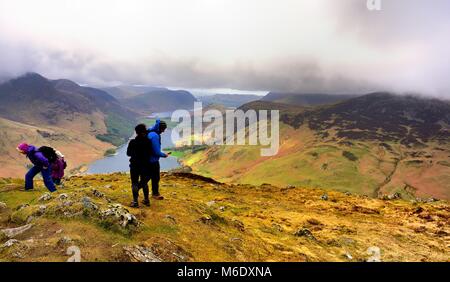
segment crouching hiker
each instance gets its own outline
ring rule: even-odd
[[[139,195],[139,190],[142,188],[144,196],[143,205],[150,206],[149,194],[149,190],[148,183],[150,179],[149,171],[151,148],[151,143],[147,136],[147,129],[145,124],[140,124],[135,127],[136,137],[129,142],[127,149],[127,154],[130,158],[130,175],[132,186],[133,203],[131,203],[131,207],[139,207],[138,199]]]
[[[17,148],[18,151],[26,156],[31,162],[33,166],[28,172],[25,177],[25,190],[29,190],[33,189],[33,180],[35,176],[39,173],[41,173],[45,185],[50,192],[55,192],[56,189],[51,176],[52,168],[52,162],[56,160],[56,154],[52,148],[48,147],[41,147],[37,150],[35,146],[29,145],[25,143],[21,143]]]
[[[55,161],[53,162],[52,167],[52,179],[55,185],[61,185],[61,181],[64,176],[64,171],[67,167],[67,164],[64,158],[64,155],[59,151],[55,151],[57,157]]]

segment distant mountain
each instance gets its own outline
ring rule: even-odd
[[[243,94],[244,95],[238,94],[215,94],[213,95],[197,97],[199,101],[203,102],[204,106],[212,104],[221,105],[225,106],[226,107],[234,107],[236,108],[244,104],[254,101],[260,100],[262,97],[257,95]]]
[[[121,85],[119,86],[103,88],[102,89],[117,99],[123,99],[132,97],[136,96],[140,94],[144,94],[148,92],[168,90],[167,88],[148,86],[143,86],[125,85]]]
[[[270,92],[260,100],[287,104],[303,106],[315,106],[320,105],[331,104],[342,101],[357,97],[357,95],[343,94],[322,94],[318,93],[308,94],[284,93]]]
[[[182,90],[178,90],[158,89],[160,90],[155,90],[142,94],[128,98],[120,99],[120,102],[124,105],[144,115],[148,115],[153,112],[158,112],[171,111],[179,109],[187,109],[189,110],[193,108],[194,104],[197,100],[190,92]]]
[[[92,160],[102,150],[112,146],[102,142],[106,142],[117,146],[125,143],[132,134],[136,119],[138,114],[121,105],[118,100],[102,90],[88,87],[83,87],[67,79],[50,80],[36,73],[28,73],[22,76],[12,79],[0,84],[0,117],[2,121],[0,128],[0,135],[3,139],[1,154],[14,158],[14,147],[18,141],[41,142],[45,140],[46,144],[52,144],[61,147],[71,147],[66,150],[73,161],[71,165],[80,164],[81,161]],[[70,156],[72,149],[74,154]],[[14,131],[23,132],[18,134]]]
[[[185,154],[183,162],[191,167],[193,171],[222,181],[249,184],[259,184],[268,183],[283,186],[292,185],[302,187],[313,187],[344,191],[376,197],[383,197],[397,193],[402,197],[413,200],[417,197],[434,197],[442,199],[450,199],[450,102],[441,100],[412,96],[398,95],[387,93],[372,93],[332,104],[305,107],[267,101],[255,101],[241,106],[240,109],[268,110],[272,109],[280,111],[280,147],[277,155],[269,158],[260,157],[260,146],[212,146],[204,150]]]
[[[304,112],[294,116],[288,117],[285,121],[297,128],[305,122],[310,128],[326,136],[331,129],[337,132],[336,137],[341,138],[400,142],[405,145],[419,144],[431,141],[446,142],[450,141],[450,103],[442,100],[409,96],[403,96],[386,93],[373,93],[332,105]]]

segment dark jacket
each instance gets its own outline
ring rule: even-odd
[[[130,158],[130,167],[149,166],[150,160],[152,149],[152,145],[150,140],[146,136],[140,137],[142,136],[138,136],[130,141],[127,148],[127,154]]]

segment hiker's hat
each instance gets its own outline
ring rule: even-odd
[[[30,146],[26,143],[22,143],[18,145],[16,149],[20,152],[25,153],[27,152]]]

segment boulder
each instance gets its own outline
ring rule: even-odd
[[[13,238],[25,232],[30,229],[33,225],[34,224],[28,224],[23,226],[15,228],[11,228],[0,230],[0,232],[4,234],[9,238]]]
[[[48,201],[52,199],[52,197],[50,193],[47,192],[45,193],[37,200],[42,201]]]
[[[90,210],[98,210],[98,206],[92,202],[92,200],[88,197],[84,197],[81,199],[81,203],[82,203],[84,208]]]
[[[316,239],[313,235],[311,231],[306,228],[302,228],[298,230],[294,233],[294,236],[301,237],[305,237],[312,240],[316,241]]]
[[[139,223],[136,217],[120,204],[109,204],[107,209],[100,212],[101,217],[103,220],[108,219],[119,224],[120,226],[125,228],[131,225],[132,226],[139,226]]]
[[[153,253],[151,249],[144,246],[125,246],[123,249],[124,253],[128,258],[130,261],[137,262],[161,262],[162,260]]]

